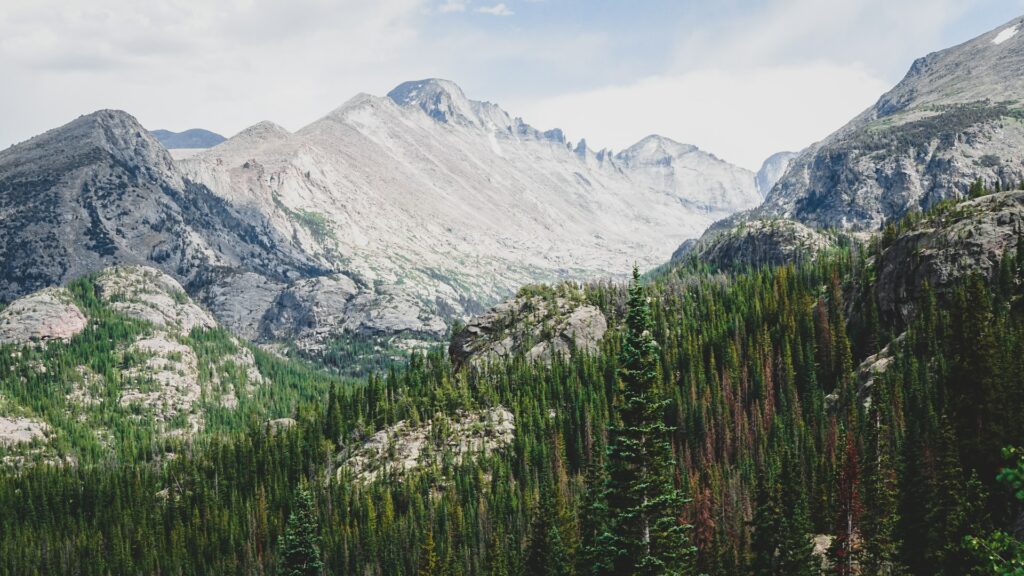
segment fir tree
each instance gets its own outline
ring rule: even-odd
[[[319,576],[323,569],[320,553],[320,542],[319,527],[313,507],[312,498],[308,488],[303,486],[297,491],[283,537],[278,574],[282,576]]]
[[[658,369],[659,348],[653,336],[653,323],[645,289],[641,284],[638,270],[634,268],[632,283],[629,288],[628,309],[619,370],[619,387],[614,406],[615,418],[610,427],[606,461],[607,473],[605,496],[609,514],[607,528],[599,539],[599,556],[596,572],[627,576],[688,574],[692,571],[694,548],[690,545],[686,532],[689,527],[679,521],[686,501],[675,484],[675,465],[670,442],[671,430],[664,422],[664,413],[668,402],[660,388]]]

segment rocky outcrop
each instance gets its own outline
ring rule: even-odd
[[[871,391],[877,378],[885,374],[892,366],[895,360],[896,350],[906,338],[906,332],[904,332],[876,353],[868,356],[860,363],[855,373],[858,393],[858,398],[865,403],[866,408],[870,408],[871,396]]]
[[[85,308],[78,307],[72,294],[64,288],[47,288],[17,300],[0,313],[0,343],[26,346],[45,341],[52,347],[83,331],[90,321],[89,312],[99,307],[106,322],[111,314],[142,323],[125,332],[135,335],[110,342],[115,345],[103,352],[111,365],[119,366],[113,382],[84,365],[72,366],[68,369],[41,361],[31,367],[39,376],[51,372],[69,389],[64,407],[78,422],[89,422],[113,390],[116,402],[134,417],[154,425],[154,432],[165,437],[191,438],[204,429],[206,410],[213,406],[235,409],[244,395],[256,393],[258,387],[270,384],[260,371],[253,353],[234,338],[223,334],[214,350],[204,346],[203,338],[194,338],[198,332],[218,328],[216,320],[185,293],[181,285],[168,274],[146,266],[115,266],[86,279],[99,300]],[[4,401],[0,403],[0,444],[5,436],[16,439],[42,438],[42,432],[51,432],[50,424],[64,420],[66,413],[56,420],[41,412],[39,420],[27,420],[19,416],[25,409]],[[24,350],[14,350],[11,358],[27,356]]]
[[[0,344],[24,345],[52,341],[67,341],[86,328],[87,319],[64,288],[51,287],[16,300],[0,312]]]
[[[689,257],[696,257],[721,269],[740,267],[776,266],[788,263],[813,260],[836,244],[832,234],[815,230],[798,222],[784,219],[768,219],[743,221],[730,228],[721,229],[714,233],[708,233],[699,240],[684,243],[673,256],[673,261],[680,261]]]
[[[0,417],[0,447],[8,448],[20,444],[28,444],[39,441],[44,441],[50,429],[46,423],[35,419],[23,417]]]
[[[1015,34],[995,43],[1001,32],[1024,26],[1024,17],[1016,20],[958,46],[937,52],[916,61],[902,81],[870,108],[823,141],[808,148],[792,161],[782,179],[774,186],[758,213],[795,219],[818,228],[872,230],[910,211],[921,210],[946,199],[961,197],[975,179],[1015,186],[1024,178],[1024,80],[1024,34]]]
[[[877,272],[876,295],[880,313],[906,322],[912,316],[914,304],[922,294],[923,287],[927,284],[940,296],[954,283],[975,273],[991,277],[998,269],[1000,262],[1007,250],[1014,250],[1024,232],[1024,190],[989,195],[973,200],[962,202],[933,214],[896,238],[883,251],[875,264]]]
[[[548,360],[555,354],[568,356],[576,352],[595,352],[608,327],[607,319],[596,306],[584,303],[574,288],[564,286],[558,290],[545,288],[538,295],[525,288],[517,297],[500,304],[484,314],[476,317],[461,331],[453,337],[448,351],[456,370],[468,365],[481,365],[521,354],[530,359]]]
[[[433,420],[416,426],[406,420],[379,431],[353,450],[341,457],[338,473],[339,478],[350,473],[362,481],[370,481],[389,474],[401,474],[420,467],[440,465],[446,455],[450,455],[456,464],[475,454],[484,454],[507,447],[514,441],[515,423],[513,414],[501,405],[493,409],[478,411],[460,411],[450,418],[439,415]]]
[[[177,281],[168,275],[154,268],[142,266],[115,266],[105,270],[98,275],[96,280],[99,296],[114,310],[129,317],[148,322],[160,328],[168,329],[186,337],[194,328],[207,329],[215,327],[217,323],[209,313],[194,303]]]

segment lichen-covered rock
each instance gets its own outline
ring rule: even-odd
[[[940,296],[954,283],[976,273],[991,277],[997,270],[1006,251],[1015,249],[1024,231],[1024,190],[994,194],[963,202],[933,215],[902,234],[886,247],[875,264],[877,271],[876,296],[880,312],[884,315],[906,321],[912,316],[914,303],[918,300],[926,283]]]
[[[509,446],[514,441],[515,423],[513,414],[501,405],[488,410],[476,411],[460,411],[450,418],[440,416],[417,426],[404,420],[377,432],[356,448],[342,455],[338,473],[339,477],[350,472],[359,480],[370,481],[390,473],[402,473],[418,467],[440,464],[445,455],[451,455],[456,464],[475,454],[486,453]]]
[[[599,308],[584,302],[572,287],[564,285],[548,294],[533,294],[528,290],[521,292],[519,296],[496,306],[486,313],[475,318],[453,338],[448,351],[457,370],[468,364],[479,365],[521,354],[531,359],[550,359],[553,354],[569,355],[578,351],[595,352],[608,327],[607,320]]]
[[[70,294],[63,288],[51,287],[16,300],[9,306],[0,312],[0,344],[26,345],[32,343],[43,343],[54,340],[67,341],[86,328],[87,319],[74,302]]]

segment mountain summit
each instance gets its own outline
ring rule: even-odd
[[[907,212],[922,209],[947,198],[962,196],[976,179],[1016,186],[1024,175],[1024,57],[1024,16],[962,44],[916,60],[902,81],[869,108],[821,142],[809,147],[790,163],[785,174],[770,191],[761,213],[793,218],[814,226],[853,229],[872,229]]]
[[[338,323],[353,331],[441,335],[451,318],[467,316],[511,293],[521,284],[565,278],[590,278],[627,273],[635,260],[650,266],[666,259],[679,240],[697,235],[716,218],[759,203],[752,174],[689,146],[661,139],[659,159],[643,152],[642,147],[617,155],[570,144],[559,129],[540,131],[492,103],[470,100],[456,84],[446,80],[430,79],[401,83],[382,98],[362,93],[313,123],[287,136],[275,130],[270,138],[251,138],[255,127],[178,165],[190,179],[202,183],[237,207],[245,206],[265,228],[297,241],[312,260],[355,281],[357,294],[329,313],[297,315]],[[307,312],[314,305],[301,297],[298,305]]]
[[[479,124],[479,119],[474,108],[478,107],[480,103],[470,101],[464,94],[460,87],[451,81],[439,79],[428,79],[424,80],[404,82],[389,92],[386,96],[400,106],[411,106],[419,108],[432,118],[445,123],[456,123]]]
[[[100,111],[0,153],[0,238],[6,247],[0,293],[5,300],[115,264],[148,264],[172,275],[225,325],[244,338],[269,341],[287,339],[309,349],[321,348],[341,332],[441,337],[452,321],[480,311],[526,284],[564,279],[580,280],[628,273],[634,262],[650,267],[664,261],[680,241],[695,236],[716,219],[760,202],[752,174],[690,146],[654,135],[618,154],[590,150],[582,140],[573,148],[560,130],[539,131],[491,103],[468,100],[458,86],[442,79],[402,83],[383,98],[362,93],[294,134],[271,122],[260,122],[218,145],[177,161],[126,112]]]

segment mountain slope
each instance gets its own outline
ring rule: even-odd
[[[654,136],[619,154],[590,150],[583,141],[572,147],[559,130],[540,132],[491,103],[469,100],[455,84],[439,79],[403,83],[383,98],[363,94],[293,134],[269,123],[259,124],[215,147],[178,163],[188,178],[203,183],[235,208],[280,236],[292,238],[317,265],[346,273],[362,290],[351,290],[343,303],[334,298],[333,310],[313,314],[315,290],[292,298],[296,311],[269,329],[282,335],[306,328],[289,320],[300,317],[319,323],[326,332],[342,327],[363,332],[407,332],[440,336],[450,319],[477,312],[530,282],[591,278],[627,272],[635,260],[646,267],[664,260],[681,240],[698,235],[713,220],[760,202],[751,174],[692,147]]]
[[[782,179],[773,187],[759,213],[792,218],[813,226],[853,229],[876,229],[884,222],[950,197],[962,196],[973,181],[980,177],[989,183],[1016,184],[1024,177],[1024,50],[1024,34],[1015,33],[1024,26],[1024,16],[958,46],[937,52],[916,61],[904,79],[873,106],[826,139],[808,148],[792,161]]]

